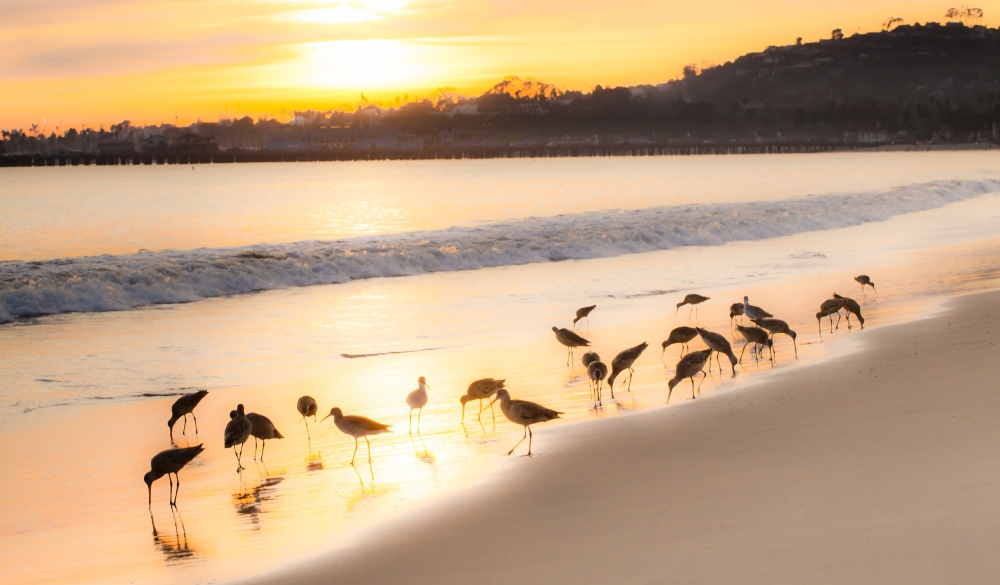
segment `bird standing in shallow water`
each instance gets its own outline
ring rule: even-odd
[[[568,348],[567,361],[567,365],[571,365],[573,357],[573,348],[578,347],[590,346],[590,342],[573,332],[564,328],[552,327],[552,330],[555,334],[558,341]]]
[[[676,305],[675,318],[680,307],[686,305],[691,305],[692,307],[689,313],[689,320],[693,311],[697,320],[697,306],[701,303],[710,299],[711,298],[696,294],[689,294],[684,297],[683,301]]]
[[[144,481],[147,485],[149,506],[151,509],[151,484],[164,475],[168,475],[170,482],[170,506],[176,506],[176,499],[179,492],[179,477],[177,473],[188,463],[204,450],[203,444],[191,447],[170,449],[160,452],[152,458],[150,464],[151,470],[144,475]],[[177,477],[176,492],[170,473]]]
[[[771,350],[773,343],[768,332],[758,327],[745,327],[741,325],[737,325],[737,329],[742,335],[746,341],[739,360],[741,362],[745,350],[752,342],[756,347],[752,350],[755,360],[759,359],[764,346]]]
[[[410,426],[409,432],[412,432],[412,410],[418,409],[418,435],[420,432],[420,423],[423,407],[428,403],[428,395],[427,391],[428,387],[424,376],[418,377],[418,388],[407,395],[406,402],[410,409],[410,418],[409,422]]]
[[[667,404],[668,404],[674,387],[683,379],[688,378],[691,380],[692,390],[692,399],[696,399],[693,376],[700,372],[704,376],[698,387],[699,393],[701,384],[707,376],[703,370],[706,363],[714,350],[709,348],[705,350],[692,352],[683,357],[676,365],[675,375],[668,383],[669,392],[668,390]]]
[[[588,378],[589,376],[589,367],[592,362],[600,361],[600,356],[595,352],[586,352],[581,359],[584,368],[588,370]],[[594,397],[594,391],[595,391],[593,379],[590,379],[590,387],[592,400]]]
[[[241,465],[241,458],[243,446],[251,434],[252,425],[248,418],[246,417],[243,404],[238,404],[235,416],[231,416],[231,419],[227,425],[224,432],[225,448],[233,448],[238,460],[238,472],[245,468]],[[240,450],[238,454],[236,452],[236,445],[240,445]]]
[[[602,407],[601,394],[603,381],[607,376],[608,372],[608,368],[602,361],[593,361],[588,364],[588,376],[591,381],[594,391],[593,397],[595,398],[594,408]]]
[[[370,443],[368,439],[368,435],[375,435],[387,432],[391,432],[388,428],[392,425],[386,425],[367,418],[362,416],[353,415],[345,416],[339,407],[333,407],[330,412],[321,422],[326,420],[326,418],[333,417],[335,424],[339,430],[355,439],[355,448],[350,464],[354,465],[359,438],[365,438],[368,448],[368,462],[372,463],[371,456]]]
[[[820,337],[822,337],[821,321],[823,317],[829,317],[830,323],[830,332],[833,333],[834,327],[832,317],[833,313],[838,315],[837,327],[839,330],[839,324],[841,317],[839,312],[843,307],[844,301],[840,299],[830,299],[825,301],[821,304],[820,311],[815,314],[818,322],[818,329]]]
[[[711,349],[717,353],[717,361],[718,359],[718,354],[725,354],[730,359],[733,374],[735,375],[735,366],[738,361],[732,350],[731,345],[725,337],[719,334],[699,328],[697,330],[702,339]],[[721,373],[721,361],[719,365]],[[710,368],[710,359],[709,361],[709,370]]]
[[[865,319],[862,317],[860,305],[855,300],[833,293],[833,298],[843,302],[843,308],[847,314],[848,328],[851,329],[850,315],[851,313],[855,314],[863,330]]]
[[[508,457],[525,438],[529,438],[529,448],[527,456],[531,456],[531,436],[530,425],[540,422],[545,422],[558,418],[561,413],[532,402],[512,399],[507,389],[500,389],[493,401],[500,400],[502,413],[513,423],[522,425],[526,431],[522,439],[507,453]]]
[[[495,380],[491,378],[477,380],[470,384],[465,395],[459,398],[462,405],[462,420],[464,425],[464,412],[466,403],[472,400],[480,400],[480,411],[476,418],[479,418],[483,409],[482,400],[491,398],[498,390],[504,387],[505,380]],[[490,402],[491,413],[495,419],[495,414],[492,407],[492,402]]]
[[[305,422],[307,430],[307,436],[311,441],[311,436],[309,432],[307,417],[312,415],[315,423],[318,409],[317,401],[312,396],[303,396],[298,399],[296,407],[302,418],[299,422]]]
[[[578,321],[582,319],[586,319],[587,323],[588,331],[589,329],[589,315],[596,307],[597,304],[581,308],[576,311],[576,315],[573,320],[574,330]]]
[[[874,284],[870,279],[868,275],[859,275],[853,279],[860,284],[864,299],[865,295],[865,285],[871,286],[874,292],[875,291],[877,297],[877,291]]]
[[[612,393],[612,400],[614,400],[613,383],[617,376],[626,370],[629,372],[628,385],[627,389],[630,393],[630,384],[634,371],[632,366],[648,346],[646,342],[622,351],[612,360],[611,369],[611,373],[607,381]]]
[[[662,343],[661,361],[666,348],[673,344],[682,344],[681,358],[688,349],[688,343],[698,335],[697,329],[690,327],[682,326],[673,329],[670,333],[667,340]]]
[[[743,314],[752,320],[757,319],[764,319],[773,317],[773,315],[756,306],[749,304],[748,296],[745,295],[743,305]]]
[[[734,320],[737,316],[741,317],[741,323],[743,322],[742,317],[744,314],[744,307],[742,303],[733,303],[730,308],[731,330],[734,325]]]
[[[770,332],[770,337],[773,343],[774,335],[781,333],[788,335],[793,339],[793,344],[795,348],[795,355],[797,359],[797,343],[796,341],[797,335],[795,331],[791,330],[787,322],[779,319],[768,318],[766,319],[751,319],[754,323]]]
[[[254,459],[256,462],[257,448],[257,440],[259,439],[262,443],[260,460],[263,461],[264,451],[266,447],[266,440],[283,439],[283,435],[278,431],[270,419],[263,415],[255,413],[247,413],[246,418],[251,422],[251,434],[255,439],[255,446]],[[230,413],[232,418],[234,413]]]
[[[189,413],[194,420],[195,426],[195,433],[198,434],[197,425],[197,421],[193,411],[194,409],[207,394],[208,390],[201,390],[196,392],[187,394],[177,399],[171,407],[172,415],[168,422],[168,427],[170,430],[170,439],[173,443],[172,429],[177,420],[183,418],[184,420],[184,425],[182,429],[182,434],[186,434],[186,417]]]

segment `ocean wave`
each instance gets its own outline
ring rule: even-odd
[[[544,262],[608,257],[688,246],[712,246],[734,241],[759,240],[818,230],[841,228],[934,208],[986,194],[1000,192],[1000,179],[943,181],[901,187],[884,192],[822,195],[788,200],[714,204],[696,204],[622,211],[616,210],[516,220],[483,226],[339,240],[260,245],[235,248],[148,252],[44,261],[0,263],[0,321],[59,313],[126,310],[148,305],[191,302],[213,297],[302,286],[341,283],[359,279],[402,276]]]

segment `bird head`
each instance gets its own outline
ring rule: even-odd
[[[333,417],[335,421],[339,418],[343,417],[342,410],[338,407],[333,407],[328,415],[323,419],[322,418],[320,422],[324,421],[328,418]]]
[[[797,335],[795,331],[790,329],[788,331],[789,336],[794,340],[797,338]]]
[[[426,381],[424,376],[420,376],[418,379],[418,383],[426,384]]]
[[[503,401],[504,400],[508,400],[511,398],[509,393],[504,387],[498,390],[493,399],[490,403],[491,404],[499,400]]]
[[[460,397],[460,402],[463,406],[469,401],[473,399],[474,398],[470,398],[468,395],[464,395]]]
[[[676,304],[676,306],[679,310],[680,307],[685,305],[685,302],[681,302]]]
[[[857,317],[859,321],[862,326],[863,327],[865,320],[860,314],[859,312],[857,315]]]
[[[237,411],[235,410],[231,410],[229,416],[230,414],[230,418],[233,419],[237,416]]]
[[[552,329],[552,331],[557,333],[559,332],[559,328],[554,326],[550,329]]]
[[[817,312],[815,316],[816,316],[817,320],[823,319],[821,318],[825,316],[827,316],[822,312]]]
[[[152,484],[158,478],[153,471],[149,471],[144,475],[143,480],[145,484],[150,488]]]
[[[743,298],[744,304],[748,304],[749,303],[748,296],[744,296],[744,300]]]
[[[669,379],[668,386],[669,390],[671,390],[680,382],[675,378],[670,380]]]
[[[172,428],[178,419],[178,417],[172,416],[167,422],[168,428],[172,429]]]

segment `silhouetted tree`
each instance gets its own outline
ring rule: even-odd
[[[894,17],[889,17],[883,24],[882,31],[888,31],[892,29],[892,27],[903,23],[905,19]]]
[[[983,11],[981,8],[960,6],[956,8],[949,8],[944,15],[946,19],[962,22],[978,23],[983,17]]]
[[[831,39],[837,41],[842,40],[843,38],[843,34],[842,29],[838,28],[837,29],[833,29],[831,33]]]

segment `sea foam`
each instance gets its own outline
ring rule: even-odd
[[[20,318],[61,313],[124,310],[154,304],[194,302],[206,298],[291,287],[349,282],[358,279],[400,276],[574,259],[609,257],[689,246],[711,246],[733,241],[757,240],[886,220],[895,215],[931,209],[986,194],[1000,192],[1000,179],[942,181],[906,186],[882,192],[810,196],[796,199],[742,203],[696,204],[622,211],[616,210],[516,220],[482,226],[331,241],[312,241],[231,248],[149,252],[44,261],[0,263],[0,323]]]

